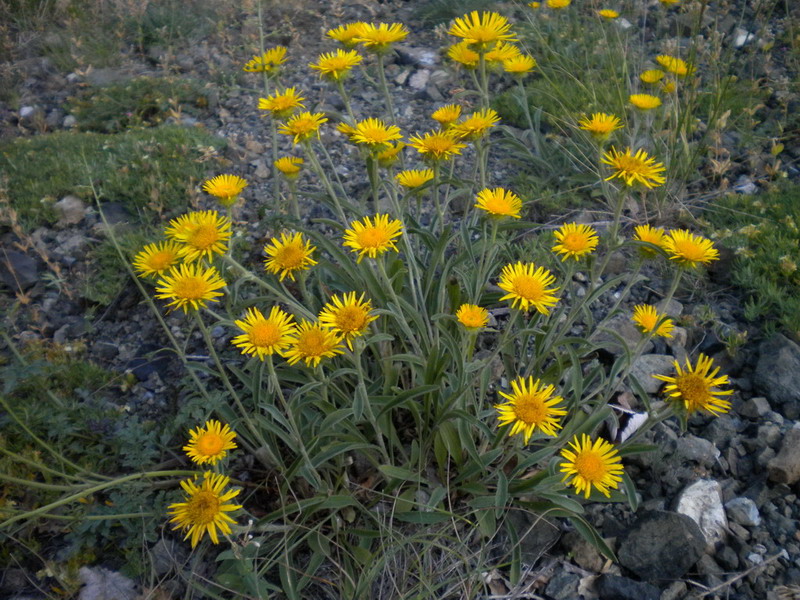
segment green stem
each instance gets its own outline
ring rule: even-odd
[[[341,222],[346,225],[347,221],[345,214],[335,190],[330,180],[321,165],[314,149],[309,140],[303,142],[304,148],[314,171],[320,179],[326,191]]]
[[[396,126],[396,121],[395,110],[391,94],[389,90],[385,74],[384,56],[381,52],[377,54],[378,67],[378,71],[380,83],[386,102],[386,109],[389,114],[391,124]]]
[[[351,105],[350,97],[346,90],[346,89],[341,78],[337,78],[336,81],[337,87],[346,109],[349,116],[352,121],[351,125],[355,126],[356,120]]]
[[[360,340],[356,340],[356,344],[355,351],[351,354],[352,361],[356,369],[358,378],[357,393],[361,395],[368,420],[373,428],[380,451],[386,464],[394,464],[385,445],[383,433],[378,423],[372,408],[370,399],[367,390],[361,361],[363,346]]]

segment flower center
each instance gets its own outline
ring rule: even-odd
[[[520,275],[514,280],[513,285],[515,293],[519,296],[528,300],[539,300],[542,296],[544,291],[544,287],[540,281],[527,275]]]
[[[206,456],[215,456],[223,449],[224,441],[221,436],[217,435],[216,433],[208,432],[199,437],[196,443],[197,448],[200,452],[202,454]]]
[[[149,262],[149,266],[152,270],[161,271],[169,267],[175,258],[173,252],[162,251],[151,255]]]
[[[286,245],[279,249],[275,256],[275,261],[282,269],[290,269],[299,268],[302,264],[305,257],[305,253],[302,248],[295,245]]]
[[[606,468],[600,456],[595,451],[585,451],[575,458],[575,469],[580,476],[591,482],[601,482],[606,474]]]
[[[378,249],[383,247],[389,240],[386,232],[381,229],[373,227],[368,227],[359,232],[358,237],[359,244],[363,247],[368,248],[374,248]]]
[[[188,276],[176,281],[173,285],[174,294],[179,298],[194,300],[203,298],[209,289],[208,282],[201,278]]]
[[[483,327],[484,323],[484,319],[482,314],[478,311],[470,311],[462,314],[461,318],[461,322],[467,327],[472,327],[474,328]]]
[[[537,425],[547,420],[548,413],[547,408],[539,397],[532,395],[521,395],[515,401],[513,410],[518,419],[529,425],[533,424]]]
[[[586,246],[586,240],[582,234],[572,232],[574,233],[569,233],[564,237],[562,242],[563,246],[572,251],[583,250]]]
[[[280,331],[273,323],[266,321],[258,322],[253,325],[248,335],[250,342],[257,347],[268,347],[277,343],[280,339]]]
[[[213,522],[220,512],[219,509],[220,504],[219,499],[213,491],[201,490],[197,492],[188,500],[186,510],[189,518],[188,521],[193,525],[206,525]]]
[[[648,172],[645,165],[639,160],[632,156],[621,155],[617,157],[616,166],[619,171],[631,174],[647,174]]]
[[[328,346],[326,343],[326,337],[323,331],[317,329],[313,329],[303,333],[297,342],[297,347],[301,354],[309,357],[320,356],[328,350]]]
[[[357,306],[345,306],[339,310],[336,316],[336,323],[338,328],[344,332],[354,332],[359,331],[365,327],[366,321],[366,314],[364,310]]]
[[[705,257],[705,253],[702,247],[689,240],[685,240],[676,244],[676,253],[690,261],[697,262],[701,261]]]
[[[649,331],[654,329],[658,320],[658,316],[651,313],[645,313],[640,316],[640,322],[643,328]]]
[[[198,225],[189,235],[187,239],[187,243],[192,246],[199,249],[207,249],[211,247],[221,239],[217,227],[210,225]]]
[[[676,379],[675,385],[686,403],[687,409],[691,411],[703,407],[709,394],[708,386],[702,377],[692,373],[686,373]]]
[[[436,154],[443,154],[449,151],[453,146],[453,141],[447,138],[441,137],[433,137],[428,140],[426,144],[430,151]]]

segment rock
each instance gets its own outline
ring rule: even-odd
[[[397,60],[399,64],[404,64],[413,65],[419,67],[432,67],[440,62],[440,56],[438,51],[427,48],[419,48],[413,47],[403,44],[399,44],[394,46],[397,56]]]
[[[62,228],[67,226],[76,225],[82,221],[86,214],[86,208],[84,202],[79,198],[69,194],[54,204],[54,206],[59,218],[56,227]]]
[[[661,594],[660,600],[680,600],[684,598],[687,590],[687,586],[685,582],[681,581],[674,581]]]
[[[173,541],[168,541],[162,538],[149,550],[153,572],[158,576],[162,577],[173,571],[180,572],[185,563],[187,556],[187,551],[184,546]]]
[[[580,577],[576,574],[563,571],[559,571],[549,582],[546,588],[546,594],[556,600],[573,600],[578,597],[578,589],[580,581]]]
[[[579,534],[576,532],[569,532],[564,537],[561,544],[564,549],[576,564],[583,569],[589,571],[597,573],[602,570],[606,560],[595,547]]]
[[[739,565],[739,559],[737,554],[729,545],[725,545],[716,555],[717,563],[728,571],[735,571]]]
[[[774,424],[766,424],[758,427],[757,438],[765,443],[769,447],[774,448],[778,446],[782,438],[780,427]]]
[[[109,226],[114,227],[115,231],[126,228],[134,222],[133,216],[122,203],[113,201],[101,203],[99,207],[102,214]],[[105,223],[102,220],[93,226],[92,231],[97,234],[106,234],[106,228]]]
[[[736,48],[740,48],[747,44],[755,39],[755,35],[748,32],[744,29],[738,27],[733,31],[734,44]]]
[[[737,180],[733,187],[733,190],[741,194],[747,195],[751,195],[755,193],[758,189],[755,183],[746,175],[741,175]]]
[[[426,69],[422,69],[413,73],[410,77],[408,81],[408,85],[413,89],[420,91],[424,90],[428,84],[430,78],[431,72]]]
[[[665,313],[674,319],[682,315],[684,307],[682,303],[674,299],[670,299],[669,301],[663,300],[659,301],[655,306],[660,313]]]
[[[768,463],[767,467],[768,477],[770,481],[792,485],[800,479],[800,424],[794,424],[796,425],[785,434],[779,453]]]
[[[91,353],[101,359],[109,361],[114,359],[119,353],[119,348],[117,344],[109,341],[97,341],[92,346]]]
[[[560,534],[559,526],[554,522],[541,515],[526,511],[511,511],[508,515],[509,522],[518,534],[522,561],[531,564],[536,563],[543,554],[558,541]]]
[[[686,350],[686,346],[688,341],[688,333],[686,329],[681,327],[673,327],[671,338],[665,338],[665,342],[671,351],[676,361],[680,364],[685,364],[688,354]]]
[[[621,355],[625,352],[625,348],[622,343],[623,340],[631,351],[642,338],[642,334],[636,327],[628,315],[622,314],[618,314],[608,320],[602,327],[597,329],[591,337],[591,341],[597,344],[601,344],[605,350],[617,356]],[[651,351],[653,347],[652,341],[648,341],[642,351],[644,353]]]
[[[675,456],[679,459],[695,462],[709,469],[720,456],[720,451],[713,443],[705,439],[689,434],[687,434],[679,440],[675,450]]]
[[[88,83],[93,86],[102,87],[121,82],[131,77],[119,69],[111,68],[100,68],[98,69],[90,69],[85,76]]]
[[[737,409],[738,414],[747,418],[756,420],[771,412],[771,407],[768,400],[764,397],[753,397],[741,404]]]
[[[797,344],[780,334],[776,334],[761,344],[759,350],[759,357],[753,378],[756,389],[770,400],[773,406],[782,405],[782,415],[795,420],[800,414],[800,348]]]
[[[154,373],[158,373],[162,380],[166,380],[172,360],[173,354],[164,348],[152,343],[144,342],[137,350],[134,357],[126,364],[126,369],[131,371],[140,381],[145,381]]]
[[[665,511],[655,511],[641,515],[633,525],[620,545],[618,556],[621,565],[634,573],[641,579],[652,582],[657,580],[681,578],[699,559],[705,546],[705,540],[702,532],[696,522],[686,515]]]
[[[722,491],[719,483],[714,480],[700,479],[683,490],[678,498],[676,506],[676,512],[690,517],[699,527],[706,541],[706,549],[709,553],[714,551],[716,544],[724,540],[728,524],[722,501]]]
[[[73,115],[68,115],[64,117],[62,123],[62,127],[66,129],[71,129],[77,125],[77,118]]]
[[[744,541],[748,541],[750,537],[750,532],[742,526],[737,523],[733,522],[729,522],[729,531],[735,535],[738,538]]]
[[[636,359],[631,370],[631,376],[635,378],[640,384],[645,392],[652,394],[657,393],[664,383],[661,380],[655,379],[654,375],[672,375],[674,371],[673,364],[674,360],[672,356],[657,354],[645,354]]]
[[[26,254],[4,248],[0,248],[0,278],[10,289],[16,293],[24,292],[38,282],[39,265],[37,261]]]
[[[135,600],[137,596],[135,583],[130,579],[118,573],[99,567],[84,567],[79,568],[78,576],[83,585],[78,595],[78,600]]]
[[[737,497],[725,504],[726,514],[729,519],[740,525],[754,527],[759,526],[761,522],[761,517],[758,508],[753,500],[745,497]]]
[[[637,582],[626,577],[608,574],[603,574],[598,579],[596,583],[596,587],[600,600],[660,600],[660,590],[656,587],[647,583]]]

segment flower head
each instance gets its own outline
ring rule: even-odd
[[[283,46],[277,46],[269,50],[260,56],[254,56],[244,65],[243,70],[247,72],[261,72],[274,73],[286,60],[286,56],[287,48]]]
[[[633,239],[636,241],[649,243],[664,249],[665,236],[666,234],[662,228],[653,227],[648,224],[646,225],[636,226],[634,229],[635,233]],[[641,246],[640,251],[644,257],[651,258],[657,255],[653,249]]]
[[[661,82],[661,91],[665,94],[671,94],[675,92],[677,88],[675,81],[671,80],[665,80]]]
[[[673,364],[677,374],[673,377],[658,375],[652,375],[657,379],[666,382],[665,391],[671,399],[682,402],[686,412],[704,411],[716,415],[728,412],[731,407],[731,402],[719,397],[733,394],[732,390],[719,390],[714,388],[730,383],[727,375],[718,376],[719,366],[712,371],[713,361],[710,357],[700,354],[696,366],[692,366],[690,361],[687,357],[685,371],[676,360]]]
[[[388,125],[381,120],[372,118],[368,118],[357,123],[351,136],[352,141],[358,144],[364,144],[373,150],[377,150],[381,149],[391,142],[402,138],[400,128],[394,125]]]
[[[234,175],[225,174],[219,175],[207,181],[203,184],[202,189],[209,194],[216,197],[223,206],[232,206],[236,201],[243,190],[248,184],[246,180],[238,176]]]
[[[325,77],[334,81],[341,79],[347,75],[353,67],[358,65],[363,61],[363,57],[354,50],[346,50],[338,49],[336,52],[324,53],[318,56],[317,63],[310,63],[310,68],[320,71],[320,77]]]
[[[654,109],[659,107],[663,104],[659,97],[648,94],[633,94],[629,96],[629,101],[634,107],[645,111]]]
[[[438,122],[442,127],[446,127],[458,120],[460,118],[462,111],[462,106],[457,104],[450,104],[440,107],[431,114],[431,118]]]
[[[568,7],[571,3],[572,0],[546,0],[546,4],[549,8],[554,9],[560,9]]]
[[[296,329],[292,316],[288,314],[279,307],[273,306],[267,318],[256,308],[247,309],[244,319],[234,321],[235,325],[244,332],[230,340],[233,345],[241,350],[242,354],[249,354],[263,361],[265,356],[275,354],[281,355],[289,345],[293,342]]]
[[[679,0],[659,0],[663,6],[672,6],[676,5],[681,1]]]
[[[456,312],[456,318],[466,329],[474,331],[481,329],[487,326],[489,318],[488,310],[479,306],[465,303],[460,306]]]
[[[279,132],[283,134],[293,136],[293,143],[297,144],[302,141],[306,140],[318,133],[319,128],[328,120],[323,113],[311,113],[307,111],[293,116],[280,126]]]
[[[671,338],[674,327],[674,322],[670,319],[665,319],[666,315],[659,314],[655,306],[649,305],[641,304],[635,306],[632,319],[636,326],[645,334],[650,334],[667,338]]]
[[[281,233],[279,238],[272,238],[264,248],[267,258],[265,262],[265,268],[268,273],[279,275],[279,280],[283,281],[287,276],[293,281],[295,272],[306,270],[318,262],[311,257],[316,248],[308,240],[304,240],[301,233],[297,232],[291,234]]]
[[[487,188],[479,192],[476,198],[477,202],[474,206],[486,212],[490,217],[497,218],[510,217],[519,219],[522,205],[521,199],[514,193],[499,187],[494,189]]]
[[[227,250],[229,240],[231,236],[231,222],[229,218],[221,215],[216,211],[199,211],[182,215],[170,222],[165,230],[167,236],[182,244],[182,256],[186,261],[191,262],[202,259],[210,260],[214,255],[223,255]]]
[[[285,354],[286,361],[292,366],[303,359],[306,365],[316,367],[323,358],[328,358],[343,353],[343,347],[341,335],[330,329],[319,324],[303,320],[298,327],[295,338]]]
[[[361,30],[365,24],[364,22],[354,22],[352,23],[345,24],[333,29],[328,30],[326,33],[327,36],[339,42],[347,48],[353,48],[358,42],[355,40],[360,36]]]
[[[605,180],[608,181],[617,177],[630,186],[641,184],[648,188],[656,187],[665,184],[665,179],[662,173],[666,170],[663,163],[657,163],[653,157],[648,157],[647,153],[641,148],[634,155],[629,147],[624,153],[619,151],[612,147],[609,151],[605,153],[601,162],[612,167],[615,172]]]
[[[471,48],[471,43],[467,41],[463,41],[449,47],[447,53],[449,59],[469,69],[476,69],[479,63],[480,56],[476,51]]]
[[[503,61],[503,70],[507,73],[509,73],[516,77],[520,77],[527,74],[537,67],[537,61],[531,56],[524,54],[519,55]]]
[[[168,240],[157,243],[148,244],[135,256],[132,262],[133,266],[139,277],[157,277],[163,274],[180,262],[182,247],[172,240]]]
[[[403,142],[398,142],[395,144],[387,144],[375,154],[375,158],[377,159],[380,166],[386,168],[390,167],[398,161],[400,153],[407,145]]]
[[[569,444],[571,449],[564,448],[560,455],[566,459],[561,465],[560,471],[564,474],[563,480],[569,486],[574,486],[577,494],[583,493],[588,500],[593,486],[606,497],[610,496],[609,489],[617,489],[619,484],[622,480],[623,469],[618,451],[606,440],[599,438],[593,442],[588,434],[582,434],[579,441],[577,434]]]
[[[664,241],[664,247],[669,255],[670,260],[674,260],[680,265],[684,267],[694,268],[699,264],[707,264],[719,258],[719,253],[713,246],[711,240],[698,235],[693,234],[687,230],[671,230]]]
[[[368,216],[359,221],[352,221],[350,229],[345,230],[344,239],[344,246],[359,254],[357,264],[366,256],[373,258],[390,250],[398,251],[396,242],[402,233],[402,222],[398,220],[390,220],[388,213],[383,215],[377,214],[372,220]]]
[[[510,29],[510,25],[505,17],[495,12],[484,11],[480,13],[476,10],[468,14],[458,18],[448,31],[450,35],[461,38],[469,44],[476,44],[479,50],[483,51],[487,49],[489,44],[501,41],[516,41],[516,36]]]
[[[640,81],[649,85],[654,85],[661,81],[664,77],[664,72],[658,69],[651,69],[645,71],[641,73],[639,77]]]
[[[677,57],[666,55],[658,55],[655,60],[665,70],[679,77],[684,77],[693,73],[695,69],[683,60]]]
[[[226,284],[214,267],[205,268],[199,264],[184,264],[170,270],[158,281],[156,289],[156,298],[170,300],[167,306],[173,310],[180,308],[186,313],[190,308],[196,310],[202,308],[209,302],[217,302],[222,293],[215,290],[224,288]]]
[[[204,426],[190,431],[190,438],[188,444],[182,448],[194,463],[214,465],[226,456],[227,451],[238,447],[234,440],[237,434],[231,430],[227,423],[223,426],[221,422],[212,419],[206,422]]]
[[[509,402],[493,406],[498,412],[498,419],[501,425],[514,424],[509,432],[510,436],[520,433],[524,433],[524,443],[527,445],[532,435],[537,428],[543,433],[552,437],[557,437],[557,430],[562,428],[559,418],[567,414],[567,410],[555,406],[563,402],[562,396],[554,396],[555,386],[547,385],[533,377],[520,377],[511,382],[512,394],[500,391],[499,394]]]
[[[592,253],[598,245],[598,238],[596,230],[589,226],[584,224],[571,223],[562,225],[562,227],[555,231],[554,235],[558,243],[552,247],[552,250],[558,254],[563,254],[562,261],[573,258],[577,261],[583,256]]]
[[[453,125],[451,129],[459,138],[467,140],[474,140],[479,138],[486,134],[488,130],[496,126],[500,119],[497,113],[494,109],[483,109],[470,115],[460,122]]]
[[[520,56],[521,52],[517,46],[513,44],[501,41],[496,43],[485,55],[485,60],[489,63],[499,64],[516,57]]]
[[[402,171],[395,176],[395,178],[400,185],[410,189],[417,188],[434,179],[434,173],[432,169],[425,169],[423,170],[408,170]]]
[[[258,104],[258,109],[268,111],[277,119],[284,119],[288,117],[298,108],[302,108],[305,106],[302,102],[305,98],[298,93],[295,87],[285,88],[283,91],[277,90],[271,95],[266,98],[260,98]]]
[[[364,292],[360,297],[356,298],[356,292],[351,292],[341,296],[333,295],[330,300],[322,309],[318,318],[320,325],[330,328],[338,334],[342,336],[349,349],[353,349],[352,340],[364,334],[369,324],[378,318],[372,311],[372,306],[369,300],[364,300]]]
[[[519,262],[504,266],[498,285],[506,294],[500,300],[512,300],[512,307],[527,311],[531,306],[541,313],[547,315],[552,307],[558,302],[558,298],[553,294],[560,288],[547,288],[555,282],[555,277],[548,271],[542,267],[537,267],[532,263]]]
[[[619,17],[619,12],[615,10],[611,9],[602,9],[596,12],[601,17],[608,20],[613,20]]]
[[[201,485],[197,486],[197,478],[181,481],[181,485],[186,495],[184,502],[174,503],[169,506],[169,511],[171,516],[170,523],[175,523],[174,530],[188,530],[184,539],[191,538],[191,547],[195,547],[206,532],[214,544],[219,543],[217,528],[225,535],[231,535],[231,524],[236,523],[227,513],[238,510],[242,507],[228,502],[238,495],[240,490],[225,490],[230,481],[229,477],[220,474],[205,472]]]
[[[388,24],[384,23],[375,24],[371,23],[365,23],[361,28],[359,34],[356,36],[355,41],[362,44],[366,50],[377,53],[385,53],[390,49],[392,44],[401,41],[407,37],[410,32],[403,24],[397,23]]]
[[[466,144],[459,142],[456,134],[449,130],[423,133],[412,136],[409,140],[409,144],[430,161],[436,162],[443,160],[447,160],[454,156],[459,155]]]
[[[616,130],[622,128],[619,118],[614,115],[603,113],[595,113],[588,117],[584,116],[578,122],[579,128],[586,131],[596,139],[600,141],[604,141]]]
[[[277,170],[281,172],[288,180],[296,179],[299,175],[301,168],[304,163],[304,159],[299,157],[295,157],[285,156],[287,157],[282,157],[276,160],[274,164]]]

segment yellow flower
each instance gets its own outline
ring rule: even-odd
[[[462,106],[455,104],[448,104],[437,109],[431,114],[431,118],[439,123],[442,127],[446,127],[459,119],[462,112]]]
[[[687,230],[671,230],[664,241],[664,247],[669,255],[670,260],[674,260],[680,265],[684,267],[694,268],[699,264],[707,264],[719,258],[719,253],[713,246],[711,240],[698,235],[693,234]]]
[[[659,314],[655,306],[649,305],[641,304],[635,306],[632,319],[636,325],[643,333],[668,338],[673,338],[672,332],[674,328],[674,322],[670,319],[663,319],[667,315]]]
[[[567,414],[567,410],[555,407],[564,400],[559,396],[552,396],[556,388],[552,385],[546,385],[541,381],[531,376],[526,380],[523,376],[511,381],[512,394],[498,391],[500,396],[510,401],[504,404],[498,404],[494,406],[498,413],[498,419],[501,426],[514,423],[508,436],[524,433],[524,444],[528,444],[532,435],[537,428],[546,435],[553,437],[558,435],[557,430],[562,428],[559,418]]]
[[[335,81],[340,79],[347,75],[353,67],[361,63],[364,59],[359,53],[354,50],[345,51],[339,48],[336,52],[324,53],[318,56],[317,63],[309,63],[310,68],[320,71],[320,77],[325,77]]]
[[[656,96],[648,94],[631,94],[629,98],[630,103],[637,108],[645,111],[654,109],[662,105],[661,99]]]
[[[679,77],[684,77],[694,72],[694,67],[690,66],[682,59],[668,55],[658,55],[655,60],[665,70]]]
[[[672,6],[676,5],[681,1],[679,0],[659,0],[663,6]]]
[[[408,36],[409,30],[403,25],[399,23],[394,23],[390,24],[384,23],[375,24],[371,23],[365,23],[360,29],[360,33],[356,36],[355,41],[364,45],[366,50],[377,53],[383,53],[389,50],[392,44],[403,40]]]
[[[268,273],[279,274],[279,280],[283,281],[287,276],[294,282],[294,272],[306,270],[317,263],[311,256],[316,249],[308,240],[304,240],[301,233],[297,232],[291,234],[281,233],[280,238],[272,238],[268,244],[263,248],[268,257],[265,261],[265,268]]]
[[[196,482],[197,478],[181,481],[181,485],[186,495],[184,502],[174,503],[169,506],[169,511],[172,517],[169,522],[175,524],[173,530],[188,530],[184,539],[191,538],[191,547],[195,547],[206,532],[214,544],[219,543],[217,528],[225,535],[231,535],[231,524],[236,523],[227,513],[240,509],[241,505],[230,504],[229,501],[238,495],[240,490],[224,491],[230,481],[229,477],[220,474],[205,472],[202,483],[199,487]]]
[[[582,434],[581,439],[576,435],[569,444],[572,450],[565,448],[561,451],[561,456],[567,460],[561,463],[560,471],[565,474],[562,480],[569,486],[574,486],[577,494],[584,493],[585,498],[589,498],[593,486],[606,497],[610,497],[609,489],[618,489],[618,485],[622,480],[623,469],[618,451],[608,442],[599,437],[594,443],[587,434]]]
[[[490,44],[500,41],[516,41],[516,35],[510,31],[510,25],[505,17],[495,12],[484,11],[480,13],[476,10],[471,13],[455,19],[455,22],[447,32],[451,35],[461,38],[469,44],[477,44],[480,51],[486,50]]]
[[[641,225],[634,228],[635,234],[633,239],[636,241],[650,243],[663,249],[665,240],[665,231],[661,228],[655,228],[649,225]],[[658,254],[653,249],[642,246],[639,251],[646,257],[651,258]]]
[[[516,45],[500,41],[495,46],[485,54],[485,60],[489,63],[501,63],[521,55],[521,52]]]
[[[473,140],[480,138],[490,129],[494,127],[501,120],[494,109],[483,109],[483,110],[473,113],[462,121],[452,126],[451,131],[457,136],[462,139]]]
[[[399,128],[394,125],[387,125],[381,120],[372,118],[368,118],[357,123],[351,138],[355,143],[367,145],[371,150],[378,150],[395,140],[403,138]]]
[[[590,118],[585,116],[578,120],[579,128],[589,133],[596,139],[600,141],[604,141],[616,130],[622,128],[620,119],[614,115],[603,113],[593,113]]]
[[[360,34],[365,22],[354,22],[352,23],[345,24],[333,29],[328,30],[326,33],[327,36],[339,42],[347,48],[352,48],[358,43],[356,39]]]
[[[592,253],[598,244],[599,239],[595,230],[591,227],[587,225],[574,223],[564,225],[553,233],[559,243],[552,247],[552,250],[558,254],[563,254],[562,261],[573,258],[577,261],[584,255]]]
[[[357,264],[366,256],[373,258],[390,250],[398,251],[396,242],[402,233],[402,223],[398,220],[389,220],[389,214],[377,214],[372,221],[368,216],[359,221],[353,221],[350,228],[345,231],[343,245],[358,253]]]
[[[396,144],[388,144],[375,155],[381,167],[387,168],[396,163],[399,158],[399,155],[405,147],[407,145],[401,141]]]
[[[555,9],[559,9],[567,7],[571,4],[571,0],[546,0],[546,5],[550,8]]]
[[[231,222],[229,218],[221,215],[216,211],[199,211],[186,214],[172,220],[164,231],[167,236],[183,244],[182,255],[186,261],[191,262],[202,259],[211,260],[214,254],[221,255],[227,251],[229,240],[231,236]]]
[[[358,299],[355,292],[344,294],[341,298],[337,295],[333,295],[331,299],[322,309],[318,318],[320,325],[330,328],[338,334],[342,336],[349,349],[353,350],[352,340],[364,334],[369,324],[378,318],[372,311],[371,301],[364,299],[364,292]]]
[[[182,250],[181,246],[173,241],[169,240],[160,242],[156,244],[147,244],[135,257],[132,262],[133,267],[137,272],[139,277],[155,277],[160,276],[180,262],[180,257]]]
[[[447,53],[448,58],[454,62],[458,63],[469,69],[473,69],[477,68],[480,59],[480,55],[470,47],[471,43],[467,41],[463,41],[449,47]]]
[[[506,265],[502,270],[500,280],[498,284],[501,289],[507,293],[500,300],[512,300],[512,308],[517,308],[526,312],[531,306],[541,313],[547,315],[552,307],[558,302],[558,298],[552,294],[560,289],[557,287],[547,288],[555,282],[555,277],[548,271],[542,267],[537,267],[532,263],[524,263],[520,261],[515,264]]]
[[[623,154],[612,147],[609,151],[605,153],[601,162],[612,167],[615,172],[605,180],[608,181],[615,178],[620,178],[629,186],[639,183],[648,188],[656,187],[665,184],[665,179],[662,174],[665,170],[663,163],[657,163],[653,157],[649,157],[643,149],[639,149],[634,155],[629,147]]]
[[[297,144],[302,141],[306,140],[318,133],[318,131],[322,124],[329,120],[321,113],[311,113],[307,111],[293,116],[288,121],[280,126],[279,131],[280,133],[293,136],[293,143]]]
[[[276,160],[274,164],[278,171],[280,171],[288,180],[296,179],[299,175],[301,168],[304,163],[304,159],[299,157],[282,157]]]
[[[204,427],[199,427],[195,430],[190,430],[190,440],[183,448],[189,458],[196,464],[209,464],[213,466],[227,455],[227,451],[238,447],[234,440],[237,434],[231,430],[227,423],[223,426],[221,422],[212,419],[206,422]]]
[[[640,74],[639,79],[644,83],[651,85],[657,84],[659,82],[664,78],[664,72],[658,69],[652,69],[644,71]]]
[[[295,87],[291,87],[281,91],[277,90],[271,95],[266,98],[260,98],[258,102],[258,109],[268,111],[277,119],[284,119],[288,117],[298,108],[303,108],[304,104],[302,102],[305,98],[299,95]]]
[[[283,46],[277,46],[269,50],[260,56],[255,56],[243,66],[243,70],[247,72],[265,72],[269,73],[274,71],[286,61],[286,56],[287,48]]]
[[[202,189],[209,194],[216,197],[223,206],[231,206],[235,203],[242,191],[248,184],[246,180],[237,175],[219,175],[207,181],[203,184]]]
[[[453,156],[460,154],[462,149],[466,147],[466,144],[460,143],[456,135],[449,130],[445,131],[441,131],[427,132],[421,135],[412,136],[409,140],[409,144],[430,161],[448,160]]]
[[[601,9],[596,13],[601,17],[605,19],[611,20],[615,19],[619,17],[619,12],[615,10],[611,9]]]
[[[499,187],[494,189],[487,188],[479,192],[476,198],[477,202],[474,206],[486,212],[491,217],[495,218],[510,217],[519,219],[522,205],[521,199],[514,193]]]
[[[479,306],[471,304],[462,304],[456,312],[456,318],[466,329],[474,331],[481,329],[487,326],[489,318],[488,310]]]
[[[411,189],[420,187],[434,178],[434,173],[432,169],[426,169],[422,170],[408,170],[402,171],[394,177],[401,186]]]
[[[687,357],[685,372],[677,361],[673,362],[677,374],[673,377],[658,375],[652,376],[667,383],[664,391],[668,394],[671,399],[682,402],[686,412],[704,411],[716,415],[728,412],[731,407],[731,402],[719,397],[732,394],[733,390],[719,390],[714,388],[730,383],[727,375],[718,376],[719,366],[709,373],[714,361],[701,353],[696,364],[693,368],[690,361]]]
[[[354,141],[353,137],[357,130],[353,126],[348,123],[343,121],[336,125],[336,129],[347,137],[350,141]]]
[[[171,310],[182,309],[186,314],[189,309],[198,310],[204,307],[207,302],[217,302],[222,293],[215,290],[224,288],[226,284],[214,267],[205,268],[198,264],[182,264],[168,271],[158,282],[156,289],[156,298],[171,300],[167,305]]]
[[[242,354],[249,354],[263,361],[265,356],[275,354],[282,355],[286,348],[293,342],[296,329],[292,316],[283,311],[280,307],[274,306],[271,310],[269,316],[265,317],[258,308],[249,308],[246,312],[243,320],[234,320],[235,325],[245,333],[232,338],[231,343],[241,350]]]
[[[537,9],[541,7],[541,2],[538,1],[528,2],[528,6],[534,9]]]
[[[292,344],[285,353],[286,360],[291,366],[303,359],[306,365],[316,367],[323,358],[328,358],[343,353],[343,346],[341,342],[341,336],[337,333],[316,323],[303,320],[300,324]]]
[[[670,80],[664,80],[661,85],[661,91],[665,94],[672,94],[676,89],[676,85],[674,81]]]
[[[507,60],[503,61],[503,67],[504,71],[518,77],[525,75],[537,67],[537,61],[532,57],[521,53],[520,55]]]

